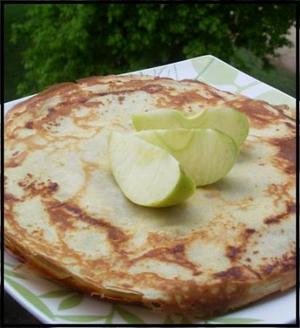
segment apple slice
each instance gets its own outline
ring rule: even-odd
[[[178,160],[186,174],[190,176],[195,182],[196,186],[204,186],[216,182],[225,176],[232,167],[237,159],[238,153],[238,149],[232,138],[225,134],[216,130],[208,129],[185,129],[179,128],[177,129],[168,129],[148,130],[137,132],[135,135],[153,144],[161,147],[166,150]]]
[[[157,110],[145,113],[140,113],[132,115],[132,120],[135,127],[138,131],[152,129],[162,129],[185,128],[189,129],[194,128],[209,128],[218,130],[230,136],[236,143],[239,148],[247,137],[249,130],[249,123],[246,115],[231,108],[227,107],[217,107],[213,108],[203,109],[201,112],[191,116],[186,115],[186,113],[175,110]]]
[[[159,147],[147,142],[136,136],[121,134],[117,132],[113,132],[110,137],[109,144],[109,153],[112,171],[114,177],[117,183],[127,198],[136,204],[151,207],[165,207],[175,205],[182,202],[194,193],[195,189],[195,185],[192,179],[185,175],[176,159],[165,150]]]
[[[195,118],[195,122],[200,125],[197,127],[215,129],[228,135],[235,141],[238,147],[240,147],[246,139],[248,135],[249,131],[249,123],[248,119],[246,115],[240,112],[229,107],[220,107],[218,108],[209,108],[202,113],[199,118]]]

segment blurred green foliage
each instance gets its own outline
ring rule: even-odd
[[[15,44],[10,41],[12,33],[12,25],[17,22],[21,22],[24,18],[26,11],[27,6],[23,5],[10,5],[5,8],[4,23],[4,57],[5,61],[4,70],[4,97],[5,101],[12,100],[17,98],[16,89],[18,84],[25,77],[25,72],[22,61],[20,59],[21,55],[25,50],[27,45],[23,40],[19,41]]]
[[[249,67],[248,57],[240,55],[240,49],[247,49],[266,67],[268,63],[267,55],[274,54],[276,48],[290,44],[285,35],[294,21],[294,13],[295,9],[293,5],[271,4],[151,4],[36,4],[27,6],[27,17],[13,26],[11,40],[16,43],[21,42],[27,43],[23,55],[23,62],[25,73],[23,81],[18,84],[18,94],[22,95],[38,91],[51,84],[63,81],[68,81],[87,76],[130,71],[164,64],[206,54],[212,54],[226,61],[234,63],[241,69]]]

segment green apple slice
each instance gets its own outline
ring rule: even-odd
[[[110,137],[109,144],[109,153],[112,171],[114,178],[126,197],[134,203],[140,205],[151,207],[165,207],[175,205],[182,202],[194,193],[195,189],[195,185],[192,179],[185,175],[176,159],[165,150],[159,147],[145,141],[133,135],[125,135],[117,132],[113,132]]]
[[[152,129],[163,129],[184,128],[190,128],[191,123],[196,117],[187,117],[183,112],[175,110],[155,110],[153,111],[140,113],[136,113],[132,115],[132,120],[133,124],[137,131]],[[201,114],[197,114],[198,118],[203,112],[199,113]]]
[[[133,124],[138,131],[152,129],[163,129],[186,128],[188,129],[207,128],[215,129],[229,135],[236,143],[239,148],[247,137],[249,130],[249,123],[246,115],[231,108],[227,107],[219,107],[204,109],[201,112],[191,116],[186,115],[186,113],[175,110],[157,110],[145,113],[134,114],[132,117]]]
[[[235,141],[238,147],[240,147],[246,139],[248,135],[249,131],[249,122],[246,115],[240,112],[229,107],[220,107],[218,108],[208,108],[198,119],[199,126],[197,127],[215,129],[228,135]]]
[[[202,186],[214,183],[224,177],[231,169],[237,159],[238,153],[238,149],[232,138],[225,134],[216,130],[208,129],[185,129],[179,128],[177,129],[168,129],[148,130],[137,132],[135,135],[153,144],[161,147],[166,150],[179,161],[187,175],[189,175],[195,182],[197,186]]]

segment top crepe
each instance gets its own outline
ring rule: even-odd
[[[190,313],[205,317],[228,311],[261,298],[276,291],[287,289],[295,285],[295,122],[288,108],[271,106],[265,102],[252,100],[242,96],[224,92],[202,83],[190,80],[176,81],[172,79],[134,76],[107,76],[88,78],[77,82],[57,85],[15,106],[6,116],[5,144],[5,244],[10,250],[49,275],[95,296],[141,304],[167,312]],[[144,208],[133,204],[125,198],[112,177],[107,154],[107,137],[112,130],[123,132],[132,131],[131,116],[135,112],[162,109],[175,109],[195,113],[205,106],[215,107],[223,104],[244,112],[250,120],[250,134],[242,147],[238,162],[224,179],[212,185],[197,189],[196,193],[183,204],[172,208],[158,209]]]

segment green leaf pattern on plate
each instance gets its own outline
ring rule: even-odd
[[[114,314],[114,309],[106,318],[104,322],[104,323],[108,324],[112,324],[112,322]]]
[[[106,316],[88,315],[57,315],[56,318],[62,319],[68,321],[78,323],[86,323],[98,321],[102,320],[106,318]]]
[[[53,315],[49,308],[40,300],[38,296],[37,296],[28,289],[15,281],[7,277],[6,276],[5,281],[8,283],[24,298],[28,301],[36,308],[49,318],[53,318]]]
[[[207,68],[209,64],[213,61],[213,58],[209,56],[205,56],[201,57],[192,59],[191,60],[192,65],[197,73],[196,79],[198,79],[201,75]]]
[[[20,263],[13,264],[5,261],[5,284],[9,285],[16,293],[30,304],[53,323],[59,323],[63,320],[72,323],[90,323],[99,322],[108,324],[117,323],[117,314],[127,323],[132,324],[147,323],[151,324],[150,320],[146,320],[142,319],[138,308],[129,311],[122,306],[115,304],[111,306],[111,311],[106,316],[88,313],[88,307],[84,307],[82,302],[85,296],[66,289],[60,289],[52,283],[54,289],[43,293],[34,293],[24,286],[26,280],[30,281],[34,281],[34,276],[31,277],[26,274],[17,273],[12,270]],[[259,81],[251,79],[232,67],[211,56],[203,56],[197,58],[191,59],[185,73],[189,76],[214,85],[225,85],[233,90],[247,94],[256,99],[261,99],[272,102],[277,100],[277,104],[284,103],[295,108],[295,100],[287,95],[270,87],[270,88],[263,87],[261,93],[249,94],[249,90],[256,85],[262,85]],[[229,324],[241,324],[266,323],[258,318],[241,317],[229,316],[219,317],[204,321],[200,321],[197,319],[192,323]],[[179,70],[186,70],[183,63],[164,65],[163,67],[136,72],[134,74],[140,74],[168,76],[175,79]],[[180,316],[167,316],[161,319],[161,323],[167,324],[178,323],[190,323],[190,319]],[[63,314],[63,311],[76,309],[76,314]],[[57,301],[59,305],[56,307],[47,301]],[[98,305],[101,310],[101,302],[95,302],[94,310]],[[48,279],[44,279],[45,283],[49,284]]]
[[[78,306],[82,301],[85,295],[77,293],[69,296],[61,301],[58,308],[60,310],[64,310],[72,308]]]
[[[216,323],[233,324],[244,324],[262,322],[262,320],[251,318],[243,318],[233,317],[231,318],[227,316],[228,317],[220,317],[212,319],[207,321],[207,323]]]
[[[27,278],[27,277],[23,275],[13,271],[13,270],[4,269],[4,273],[6,277],[7,276],[17,278],[26,280]]]
[[[72,290],[60,289],[59,290],[55,290],[48,292],[44,294],[39,295],[39,297],[44,298],[58,298],[63,297],[71,293],[73,293],[73,291]]]
[[[106,317],[106,318],[104,323],[108,324],[112,324],[112,322],[113,316],[110,316]]]
[[[196,78],[198,80],[221,87],[225,85],[230,88],[232,92],[242,93],[255,99],[264,100],[275,105],[287,104],[292,109],[294,109],[296,105],[294,98],[261,82],[242,72],[212,56],[204,56],[199,58],[191,59],[192,64],[195,70],[198,74]],[[258,86],[260,89],[258,93],[257,90],[251,91],[254,86]],[[203,65],[209,58],[213,58],[208,63]]]
[[[146,323],[141,319],[137,316],[137,315],[130,312],[126,310],[120,306],[119,305],[115,305],[115,309],[118,313],[123,319],[125,321],[130,324],[141,324]]]

